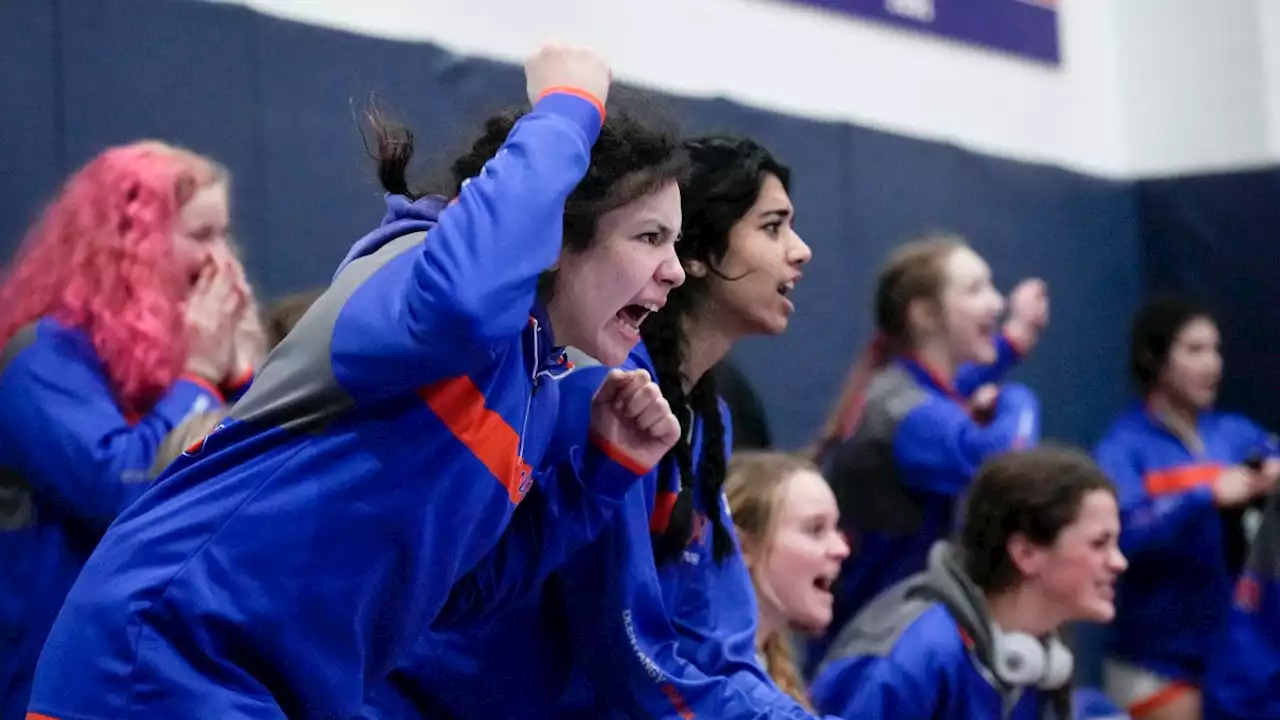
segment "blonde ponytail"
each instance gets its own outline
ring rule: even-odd
[[[763,638],[760,644],[760,650],[764,660],[766,671],[782,691],[796,700],[799,705],[809,712],[813,711],[806,688],[801,680],[793,659],[788,641],[781,633],[775,632]]]

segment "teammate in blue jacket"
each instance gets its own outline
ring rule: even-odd
[[[571,342],[611,364],[621,363],[639,338],[637,326],[684,278],[673,247],[681,225],[678,180],[683,163],[677,144],[632,123],[604,119],[610,68],[589,51],[550,43],[525,65],[532,110],[520,120],[452,202],[437,196],[413,197],[404,179],[413,140],[379,124],[380,177],[390,194],[383,226],[359,242],[328,289],[269,358],[227,422],[181,459],[114,525],[74,586],[40,659],[30,708],[33,716],[82,720],[154,717],[217,718],[347,718],[360,716],[367,690],[436,616],[456,580],[485,560],[498,572],[540,572],[573,546],[564,535],[583,542],[677,438],[678,424],[655,385],[641,374],[611,373],[590,404],[591,439],[574,448],[577,461],[553,481],[565,512],[512,516],[542,462],[560,402],[554,378],[567,368],[561,344]],[[614,223],[606,228],[591,222],[606,208]]]
[[[832,620],[833,598],[830,590],[850,549],[840,528],[838,509],[832,488],[810,459],[800,454],[738,450],[733,456],[726,481],[726,496],[758,600],[757,646],[760,662],[778,686],[807,708],[811,708],[808,690],[798,671],[791,634],[806,636],[825,632]]]
[[[694,172],[681,186],[685,235],[677,247],[689,279],[642,328],[644,339],[624,366],[652,372],[672,407],[683,408],[683,438],[644,482],[628,491],[623,507],[597,540],[577,553],[539,589],[540,595],[501,615],[475,618],[421,644],[426,656],[396,672],[377,717],[430,717],[507,718],[516,707],[523,718],[806,718],[810,715],[772,682],[756,658],[756,604],[753,589],[727,513],[721,489],[731,442],[728,418],[707,372],[741,336],[781,334],[793,312],[792,291],[812,253],[793,229],[789,170],[752,141],[718,137],[687,141]],[[557,443],[580,444],[587,428],[587,403],[602,381],[604,367],[580,365],[561,380],[563,401]]]
[[[900,248],[879,275],[874,302],[878,339],[854,372],[822,443],[824,474],[832,484],[853,549],[836,584],[833,623],[827,634],[810,645],[807,667],[810,673],[838,628],[885,588],[924,568],[930,546],[953,531],[956,502],[983,461],[996,454],[1037,443],[1040,431],[1039,402],[1025,386],[1007,385],[996,392],[993,383],[1021,357],[1047,320],[1047,301],[1043,282],[1026,280],[1012,295],[1017,299],[1003,335],[997,335],[1005,301],[993,285],[989,265],[959,238],[947,235],[922,239]]]
[[[18,720],[24,716],[38,654],[65,596],[101,536],[118,514],[148,488],[159,446],[178,424],[202,411],[220,409],[244,384],[235,380],[262,358],[237,341],[250,293],[226,240],[229,220],[226,170],[211,160],[158,142],[138,142],[105,150],[74,174],[31,230],[0,288],[0,549],[0,720]]]
[[[1222,373],[1218,328],[1207,310],[1184,298],[1160,298],[1147,303],[1136,316],[1132,325],[1131,368],[1143,398],[1114,422],[1096,450],[1098,462],[1118,486],[1123,524],[1122,546],[1134,565],[1121,582],[1105,675],[1107,692],[1136,716],[1170,719],[1199,718],[1206,658],[1230,602],[1231,589],[1244,563],[1246,542],[1243,519],[1249,505],[1259,503],[1280,475],[1274,439],[1246,418],[1212,410]]]
[[[987,462],[975,478],[965,503],[957,546],[942,540],[931,549],[926,570],[887,589],[839,632],[810,689],[817,708],[850,720],[869,718],[975,720],[1072,720],[1072,655],[1057,635],[1064,624],[1077,621],[1108,622],[1114,614],[1114,582],[1127,565],[1118,547],[1119,521],[1115,489],[1088,456],[1079,451],[1046,447],[1004,454]]]
[[[1204,720],[1240,720],[1280,717],[1280,494],[1272,492],[1253,541],[1247,564],[1236,586],[1232,603],[1209,658],[1204,687]]]

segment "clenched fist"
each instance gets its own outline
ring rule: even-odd
[[[999,386],[993,383],[988,383],[981,386],[970,395],[968,402],[968,407],[970,415],[981,424],[988,424],[993,418],[1000,391]]]
[[[527,92],[531,104],[536,103],[541,96],[552,88],[567,87],[583,91],[598,99],[602,105],[606,102],[611,79],[611,69],[603,57],[590,50],[554,41],[546,42],[525,64]]]
[[[1049,321],[1049,299],[1047,285],[1042,279],[1031,278],[1022,281],[1011,291],[1008,302],[1009,314],[1004,330],[1011,340],[1024,351],[1029,351],[1036,343]]]
[[[621,451],[638,464],[647,468],[653,468],[680,438],[680,425],[659,388],[644,370],[626,371],[615,369],[610,371],[592,399],[590,430]]]

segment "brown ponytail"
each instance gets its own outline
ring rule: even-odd
[[[821,464],[825,455],[836,445],[852,436],[858,425],[865,403],[865,394],[875,373],[887,364],[891,355],[889,337],[881,332],[877,332],[872,341],[851,368],[838,401],[810,453],[811,458],[815,464]]]
[[[809,454],[820,465],[826,454],[836,445],[853,436],[857,428],[865,402],[865,394],[875,373],[887,363],[894,351],[910,349],[912,338],[909,315],[912,303],[921,300],[933,300],[939,297],[946,278],[945,262],[952,252],[968,246],[960,236],[943,233],[933,233],[903,245],[896,250],[878,276],[874,300],[876,335],[849,372],[841,397]]]

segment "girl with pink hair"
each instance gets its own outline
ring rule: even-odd
[[[157,142],[147,141],[106,150],[73,175],[30,231],[0,287],[0,720],[23,717],[37,656],[65,595],[100,537],[119,512],[148,488],[151,467],[163,438],[190,414],[217,408],[251,376],[253,365],[261,359],[260,336],[253,317],[249,290],[228,242],[227,171],[207,158]]]

